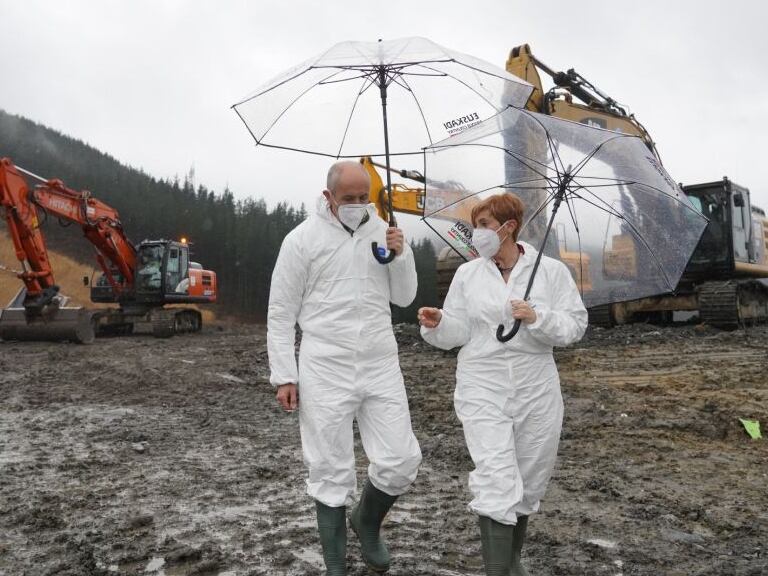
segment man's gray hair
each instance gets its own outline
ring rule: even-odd
[[[342,173],[347,169],[354,167],[364,170],[360,162],[351,160],[342,160],[334,163],[328,170],[326,187],[330,192],[334,192],[337,186]]]

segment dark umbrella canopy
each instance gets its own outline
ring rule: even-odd
[[[659,160],[639,138],[512,108],[459,135],[436,144],[426,151],[427,176],[425,222],[466,260],[476,256],[471,244],[471,227],[468,223],[470,208],[488,195],[514,191],[524,201],[526,212],[520,238],[530,242],[542,253],[562,260],[571,270],[587,307],[667,293],[675,289],[707,223],[664,169]],[[452,185],[429,185],[436,181],[452,181]]]

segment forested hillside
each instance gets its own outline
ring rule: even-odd
[[[188,237],[192,243],[193,258],[218,273],[220,292],[218,312],[251,321],[265,320],[272,269],[283,237],[307,216],[304,206],[295,207],[282,202],[270,210],[264,201],[256,198],[236,199],[231,190],[213,191],[201,184],[194,186],[190,179],[170,181],[159,180],[141,171],[130,167],[84,143],[26,119],[0,111],[0,157],[10,157],[15,164],[43,177],[61,179],[70,188],[91,190],[97,198],[118,209],[125,229],[133,242],[137,243],[146,238],[173,238]],[[416,306],[435,302],[434,249],[427,240],[413,244],[420,276],[420,292],[410,309],[393,311],[397,321],[414,320]],[[75,226],[63,227],[52,217],[44,223],[49,247],[84,262],[95,265],[92,248]]]

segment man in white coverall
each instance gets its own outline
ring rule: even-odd
[[[284,410],[298,409],[304,459],[308,468],[307,493],[315,499],[319,533],[328,576],[346,575],[346,505],[351,504],[357,487],[353,446],[353,418],[357,421],[363,446],[369,461],[368,476],[358,504],[349,517],[352,527],[360,540],[362,556],[368,566],[379,573],[389,570],[390,556],[379,534],[381,522],[398,496],[406,492],[415,479],[421,460],[420,448],[412,430],[407,399],[391,322],[390,302],[403,307],[412,303],[418,287],[413,254],[398,228],[389,228],[368,202],[370,179],[361,164],[345,160],[330,167],[324,198],[319,199],[318,210],[285,237],[273,272],[268,313],[268,350],[272,385],[277,387],[277,398]],[[387,266],[376,261],[370,246],[374,241],[397,254]],[[295,323],[303,330],[297,367],[295,356]]]

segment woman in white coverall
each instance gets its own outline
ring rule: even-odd
[[[552,352],[553,346],[564,346],[581,339],[587,326],[587,314],[574,281],[565,265],[548,257],[542,258],[528,302],[522,300],[537,254],[532,246],[516,241],[523,214],[523,204],[517,196],[507,193],[486,198],[472,209],[473,245],[481,256],[459,267],[452,281],[443,309],[421,308],[418,314],[423,338],[432,345],[446,349],[461,347],[458,357],[454,403],[475,468],[468,478],[473,499],[468,507],[479,516],[483,557],[487,576],[527,575],[520,558],[529,515],[537,511],[554,467],[563,417],[563,404],[557,371]],[[521,329],[510,342],[502,343],[496,337],[497,326],[503,322],[508,331],[516,318],[522,321]]]
[[[357,421],[363,447],[369,460],[368,477],[357,506],[349,519],[359,539],[364,560],[374,571],[383,572],[389,568],[390,556],[379,535],[380,524],[397,497],[406,491],[415,479],[421,460],[421,451],[412,430],[405,388],[398,361],[398,351],[392,328],[390,303],[407,307],[416,295],[417,279],[412,251],[398,228],[389,228],[368,202],[370,180],[360,163],[347,161],[334,164],[329,171],[327,187],[315,213],[288,234],[284,240],[273,272],[268,313],[268,350],[272,384],[278,388],[277,398],[286,410],[298,409],[304,461],[308,468],[307,492],[316,502],[319,533],[328,575],[346,575],[346,505],[351,504],[356,488],[355,458],[353,447],[353,418]],[[390,264],[382,265],[372,255],[372,240],[398,254]],[[295,324],[303,331],[297,367],[295,355]]]

